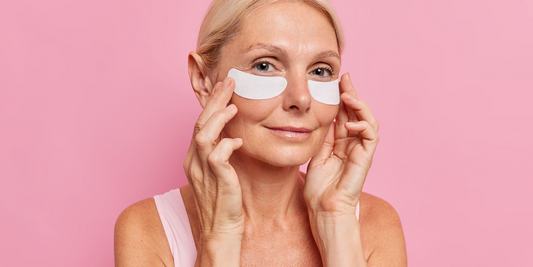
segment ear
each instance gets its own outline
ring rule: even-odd
[[[201,57],[195,52],[190,52],[188,58],[188,70],[191,83],[196,96],[199,101],[202,108],[205,108],[208,100],[212,92],[213,85],[210,79],[206,68]]]

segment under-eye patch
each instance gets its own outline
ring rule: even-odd
[[[271,77],[255,75],[243,72],[233,68],[228,72],[228,76],[235,80],[235,93],[243,98],[260,100],[273,98],[281,94],[287,88],[287,80],[283,77]],[[336,105],[340,103],[340,97],[338,80],[327,82],[321,82],[308,80],[308,86],[311,96],[316,100],[322,103],[332,105]]]

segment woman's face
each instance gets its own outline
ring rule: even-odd
[[[327,105],[312,99],[308,89],[308,80],[323,81],[332,81],[337,79],[341,64],[334,29],[324,15],[308,4],[285,2],[277,2],[263,7],[244,19],[241,32],[222,48],[221,57],[216,76],[218,81],[222,81],[230,69],[234,68],[251,74],[265,76],[283,76],[287,81],[287,87],[283,93],[271,99],[261,100],[246,99],[234,94],[230,102],[238,107],[238,113],[226,126],[223,133],[228,137],[243,139],[243,146],[233,154],[237,157],[248,156],[275,166],[294,166],[303,164],[317,153],[333,120],[338,112],[338,105]]]

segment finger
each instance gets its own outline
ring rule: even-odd
[[[322,163],[328,159],[330,157],[334,147],[335,143],[335,138],[334,134],[335,130],[335,125],[333,121],[329,128],[325,139],[319,151],[316,156],[311,159],[310,165],[318,164]]]
[[[237,109],[235,105],[231,104],[223,109],[215,112],[210,117],[200,131],[196,134],[195,138],[195,144],[197,148],[198,154],[201,160],[206,159],[209,154],[211,153],[219,141],[221,132],[228,121],[232,119],[237,113]]]
[[[372,126],[376,132],[379,130],[379,124],[367,105],[364,101],[354,98],[352,95],[345,93],[341,96],[341,98],[346,105],[348,107],[352,110],[354,111],[357,116],[359,121],[366,121],[372,125]]]
[[[215,214],[213,221],[213,231],[223,233],[232,232],[233,227],[227,228],[223,227],[229,222],[235,223],[241,221],[243,217],[242,197],[242,193],[239,180],[236,173],[229,160],[233,152],[241,147],[243,143],[242,139],[238,138],[223,138],[208,157],[209,165],[215,178],[216,184]]]
[[[359,98],[352,83],[350,74],[348,73],[344,73],[346,74],[342,75],[340,84],[341,88],[341,95],[343,91],[344,92],[348,93],[357,99],[359,99]]]
[[[235,86],[233,79],[226,77],[223,82],[219,82],[214,86],[213,92],[208,101],[206,105],[200,115],[195,125],[195,129],[193,135],[193,137],[198,133],[212,115],[217,111],[225,108],[231,99]]]
[[[345,104],[341,101],[339,106],[339,110],[335,120],[336,125],[335,126],[335,139],[342,139],[348,137],[348,132],[344,126],[345,123],[349,121],[348,116],[346,110]]]
[[[343,174],[339,182],[338,186],[348,190],[350,196],[354,196],[354,199],[358,199],[368,172],[371,166],[374,154],[379,140],[379,136],[368,122],[364,121],[360,121],[358,122],[347,122],[346,127],[349,131],[360,132],[361,143],[353,142],[350,146],[350,151]]]
[[[243,142],[241,138],[223,138],[208,157],[208,161],[212,171],[217,181],[217,187],[222,188],[226,188],[232,191],[240,188],[239,182],[234,169],[229,163],[229,159],[233,152],[238,149],[242,146]]]
[[[343,94],[347,94],[356,98],[357,100],[357,93],[356,93],[350,77],[348,73],[347,73],[343,75],[340,83],[341,87],[341,95]],[[354,122],[361,120],[357,116],[355,111],[349,106],[345,104],[346,113],[348,118],[347,121]],[[347,136],[352,137],[356,137],[358,133],[348,133]]]
[[[185,170],[188,183],[192,187],[193,198],[195,202],[195,206],[200,215],[206,214],[205,210],[207,210],[209,206],[205,206],[204,203],[210,203],[215,200],[213,200],[213,195],[209,192],[216,192],[216,183],[209,180],[204,174],[206,174],[205,169],[200,161],[196,152],[188,160],[188,163],[183,165]],[[204,211],[202,213],[199,207],[203,207]],[[203,227],[203,220],[200,220],[200,223]],[[211,213],[213,210],[211,208]]]
[[[351,132],[358,132],[361,139],[361,142],[366,152],[373,153],[376,149],[379,138],[378,134],[370,124],[366,121],[360,121],[358,122],[350,122],[346,123],[345,127]]]

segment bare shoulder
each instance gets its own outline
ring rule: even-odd
[[[360,198],[360,221],[362,240],[366,254],[369,266],[407,266],[406,245],[400,218],[393,206],[386,201],[376,196],[363,192]]]
[[[119,216],[115,225],[114,241],[115,259],[115,266],[173,266],[173,260],[163,227],[153,198],[149,198],[133,204],[125,209]]]
[[[368,222],[372,222],[372,226],[379,226],[383,224],[400,222],[400,218],[393,206],[383,199],[368,193],[362,192],[360,199],[361,213],[364,214],[364,218],[360,218]]]

